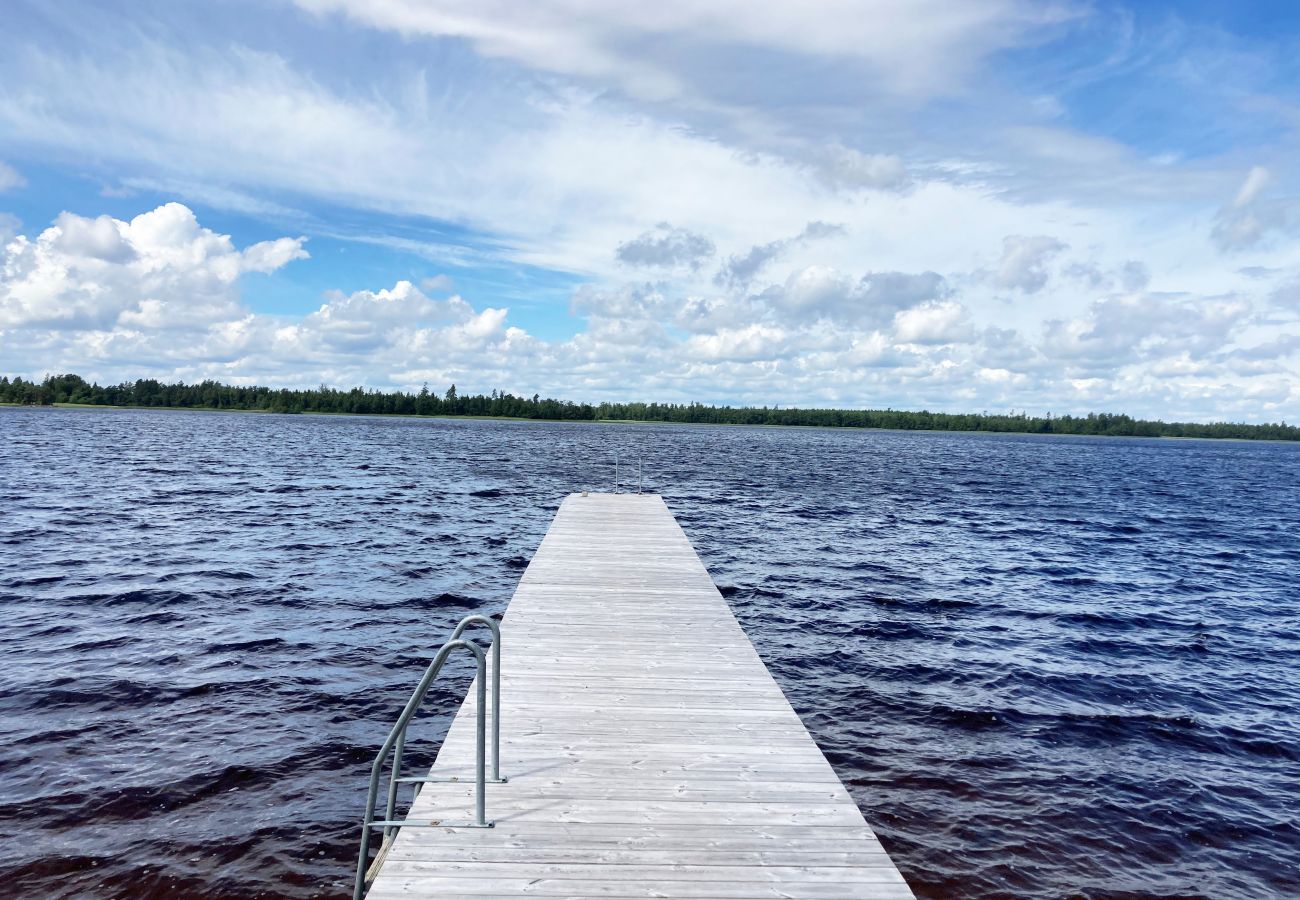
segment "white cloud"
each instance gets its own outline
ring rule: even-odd
[[[891,190],[903,189],[912,183],[902,158],[893,154],[869,154],[838,143],[829,148],[818,162],[818,173],[830,184],[835,187],[860,188],[864,187]]]
[[[1211,237],[1222,251],[1236,251],[1256,246],[1270,231],[1286,229],[1290,211],[1283,201],[1268,198],[1265,192],[1274,179],[1269,170],[1261,166],[1253,166],[1230,203],[1223,206],[1217,214]]]
[[[792,271],[783,285],[770,287],[755,298],[767,304],[780,315],[800,323],[823,318],[843,324],[878,327],[887,326],[899,311],[942,297],[948,292],[945,279],[936,273],[870,272],[856,280],[832,267],[815,265]]]
[[[12,375],[72,370],[106,382],[143,376],[299,385],[329,384],[417,387],[422,381],[484,391],[497,387],[583,399],[644,397],[648,399],[912,406],[940,409],[1021,408],[1083,411],[1103,407],[1156,416],[1213,402],[1216,414],[1258,419],[1292,416],[1299,397],[1300,323],[1280,332],[1255,329],[1251,303],[1238,297],[1129,292],[1096,299],[1076,316],[1050,320],[1039,335],[989,324],[963,297],[979,280],[949,281],[936,273],[870,272],[859,278],[830,267],[796,266],[780,287],[757,293],[685,294],[666,284],[630,284],[614,289],[581,286],[572,299],[572,313],[586,324],[571,337],[544,341],[511,324],[505,307],[476,307],[457,294],[435,298],[406,280],[383,289],[329,295],[316,310],[298,317],[251,312],[240,299],[239,279],[303,256],[300,239],[284,238],[240,249],[227,237],[202,227],[180,204],[167,204],[128,221],[63,215],[36,237],[10,240],[0,275],[0,352]]]
[[[1036,41],[1071,11],[1014,0],[739,7],[718,0],[650,5],[544,2],[498,19],[501,6],[391,1],[350,7],[347,16],[432,41],[368,36],[401,59],[349,67],[304,48],[283,43],[284,55],[241,47],[239,35],[181,36],[106,26],[83,44],[18,40],[0,58],[0,128],[22,152],[89,167],[100,182],[199,202],[280,224],[275,233],[335,237],[422,257],[483,292],[466,303],[445,276],[408,285],[427,269],[419,261],[304,316],[269,316],[240,301],[239,279],[302,256],[301,237],[238,248],[192,223],[160,221],[161,234],[119,219],[70,217],[6,252],[0,307],[3,356],[37,374],[58,363],[102,372],[196,374],[280,383],[417,383],[424,378],[570,395],[903,404],[958,408],[1000,403],[1061,409],[1072,403],[1259,414],[1297,374],[1285,339],[1299,329],[1293,288],[1300,256],[1281,236],[1293,178],[1285,144],[1247,177],[1199,154],[1159,158],[1059,121],[1081,122],[1068,81],[1045,76],[1052,98],[1016,96],[1005,79],[981,71],[999,48]],[[566,313],[551,289],[530,297],[531,265],[583,282]],[[1205,249],[1212,226],[1222,247],[1251,255],[1232,268]],[[512,325],[503,300],[546,329],[547,341]],[[342,11],[341,0],[322,0],[311,8]]]
[[[454,286],[454,278],[444,273],[422,279],[420,287],[425,291],[430,292],[449,292],[453,290]]]
[[[974,339],[974,329],[967,308],[954,301],[931,302],[897,313],[894,318],[895,335],[901,343],[934,344],[965,343]]]
[[[669,268],[682,267],[697,269],[714,254],[716,248],[710,239],[682,228],[675,228],[667,223],[659,223],[655,228],[619,245],[615,254],[619,261],[631,266],[639,266]]]
[[[1071,263],[1062,268],[1062,274],[1092,289],[1108,290],[1118,286],[1128,292],[1143,290],[1150,282],[1150,271],[1146,264],[1138,260],[1126,260],[1114,270],[1105,270],[1095,261]]]
[[[889,369],[917,366],[923,362],[922,357],[912,348],[898,346],[886,335],[878,331],[866,334],[854,336],[848,349],[837,362],[855,368],[863,367]]]
[[[11,166],[0,159],[0,192],[4,192],[8,190],[25,186],[27,182],[23,176]]]
[[[305,237],[291,238],[285,237],[270,241],[260,242],[249,247],[242,252],[241,271],[267,273],[277,270],[295,260],[309,257],[302,245],[306,241]]]
[[[190,209],[171,202],[126,222],[105,216],[92,219],[65,212],[33,241],[20,236],[6,244],[0,278],[0,328],[43,326],[65,329],[110,329],[115,326],[165,328],[207,324],[233,315],[240,307],[235,283],[244,272],[270,271],[307,255],[300,238],[268,242],[237,251],[228,237],[200,227]]]
[[[14,237],[21,231],[22,223],[18,217],[8,213],[0,212],[0,248],[3,248]]]
[[[604,319],[616,319],[626,321],[636,321],[648,319],[663,319],[669,316],[673,307],[670,301],[655,284],[626,284],[615,290],[601,290],[592,285],[581,285],[574,293],[571,304],[571,311],[575,314]]]
[[[56,251],[69,257],[80,257],[107,262],[127,262],[136,256],[136,250],[126,235],[129,225],[105,215],[91,220],[65,212],[56,219],[55,225],[56,231],[50,243]],[[141,235],[148,241],[149,235]]]
[[[1066,320],[1052,320],[1044,323],[1044,350],[1072,371],[1101,374],[1185,354],[1203,358],[1230,343],[1251,312],[1250,303],[1233,297],[1204,298],[1159,294],[1134,293],[1107,297],[1093,302],[1084,315]]]
[[[452,325],[467,328],[467,334],[478,334],[484,327],[470,305],[457,296],[441,301],[432,300],[408,281],[400,281],[392,288],[375,292],[362,290],[348,295],[335,295],[318,309],[306,316],[295,334],[301,352],[325,349],[342,353],[367,353],[381,347],[409,340],[423,327]]]
[[[863,277],[860,284],[861,295],[864,305],[878,316],[928,301],[936,300],[945,295],[948,289],[945,279],[936,272],[928,271],[919,273],[887,272],[870,272]]]
[[[1077,6],[1063,2],[1036,3],[1025,0],[989,0],[976,4],[936,0],[859,0],[811,5],[789,2],[742,4],[729,0],[671,0],[650,4],[628,0],[537,0],[524,10],[505,0],[388,0],[380,3],[351,0],[298,0],[300,6],[321,13],[342,13],[364,24],[412,35],[464,38],[487,56],[504,57],[535,68],[616,83],[633,95],[661,101],[689,93],[709,95],[722,74],[712,59],[753,49],[796,57],[820,57],[860,64],[863,72],[894,93],[924,96],[957,90],[963,78],[994,52],[1033,41],[1047,29],[1080,15]],[[683,48],[699,49],[696,54],[683,53]]]
[[[767,291],[763,296],[772,302],[775,307],[799,318],[815,318],[821,316],[831,316],[852,313],[855,297],[854,285],[851,278],[831,267],[815,265],[791,273],[781,288]]]
[[[785,354],[788,335],[783,329],[770,325],[755,324],[736,329],[723,329],[711,334],[691,336],[685,343],[685,351],[689,356],[708,361],[751,361],[773,359]]]
[[[745,288],[765,266],[792,248],[817,240],[845,235],[844,226],[820,221],[808,222],[799,234],[752,247],[746,253],[732,255],[715,276],[714,283],[735,288]]]
[[[1039,180],[1027,197],[1022,183],[981,163],[975,150],[950,165],[910,164],[901,155],[850,146],[845,136],[820,144],[797,137],[799,122],[746,117],[738,126],[727,111],[700,113],[696,106],[640,108],[605,92],[574,89],[515,73],[491,83],[458,72],[385,70],[355,88],[328,86],[280,56],[239,47],[178,49],[109,30],[98,52],[72,53],[33,43],[0,60],[0,127],[26,145],[69,156],[94,145],[97,158],[122,170],[113,180],[145,190],[178,193],[208,204],[302,226],[303,214],[271,198],[292,194],[340,205],[451,221],[472,231],[472,238],[428,240],[321,225],[312,232],[397,248],[452,267],[506,261],[576,273],[607,283],[627,274],[612,249],[611,235],[634,244],[647,223],[662,222],[712,244],[721,258],[742,260],[811,222],[834,222],[845,229],[835,240],[780,244],[779,257],[795,266],[824,265],[840,269],[960,272],[991,252],[989,236],[1054,233],[1073,246],[1128,245],[1152,266],[1186,258],[1177,245],[1193,233],[1202,241],[1205,186],[1177,172],[1159,176],[1098,162],[1094,178],[1122,184],[1139,176],[1185,205],[1157,224],[1129,213],[1112,193],[1088,189],[1081,205],[1044,200]],[[874,111],[842,98],[824,98],[804,79],[811,111],[826,109],[827,122],[808,126],[813,133],[836,134],[842,117],[869,118]],[[704,267],[683,266],[673,277],[696,294],[708,289]],[[1055,162],[1033,177],[1055,186],[1078,165]],[[799,72],[816,73],[818,62],[789,61]],[[1156,240],[1169,245],[1161,256],[1144,252]],[[977,28],[986,11],[967,12]],[[948,10],[940,18],[958,20],[965,14]]]
[[[1049,277],[1045,267],[1051,259],[1065,249],[1066,245],[1054,238],[1046,235],[1032,236],[1012,235],[1004,238],[1002,255],[993,278],[993,283],[1002,288],[1017,289],[1028,294],[1038,293],[1046,284]]]

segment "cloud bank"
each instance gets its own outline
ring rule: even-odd
[[[1100,408],[1122,403],[1134,413],[1176,415],[1207,394],[1242,418],[1274,418],[1297,402],[1295,370],[1300,339],[1253,340],[1260,304],[1244,297],[1154,293],[1117,287],[1073,316],[1049,319],[1037,330],[1006,329],[971,310],[958,284],[980,285],[981,273],[845,272],[826,266],[795,267],[779,279],[687,296],[670,285],[632,282],[614,290],[580,287],[570,309],[580,327],[567,339],[543,340],[512,324],[508,308],[476,305],[456,294],[436,298],[407,280],[371,290],[332,294],[315,310],[297,317],[252,312],[240,299],[240,282],[307,261],[303,238],[284,237],[239,248],[230,238],[202,226],[188,207],[171,202],[127,220],[64,214],[34,238],[18,236],[6,244],[0,274],[0,353],[22,374],[73,371],[106,381],[146,376],[294,385],[332,384],[416,388],[423,383],[544,393],[584,400],[644,398],[725,402],[909,405],[952,410],[976,408]],[[450,289],[447,279],[430,278],[430,289]]]

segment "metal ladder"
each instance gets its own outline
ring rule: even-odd
[[[619,452],[613,450],[614,460],[614,493],[622,493],[622,483],[620,478],[619,457]],[[642,458],[638,453],[637,460],[637,494],[643,494],[642,477]]]
[[[485,816],[485,783],[506,783],[500,772],[500,710],[501,636],[498,624],[487,616],[475,614],[463,618],[433,659],[382,746],[372,766],[353,894],[354,900],[362,900],[367,886],[377,873],[400,827],[436,827],[491,828],[495,824]],[[397,793],[401,784],[415,784],[418,798],[420,784],[431,782],[460,782],[458,777],[402,776],[401,772],[407,729],[418,708],[452,652],[461,649],[468,651],[475,659],[477,671],[476,686],[477,728],[476,735],[475,818],[474,822],[426,821],[422,822],[394,819]],[[486,654],[479,645],[462,637],[466,629],[475,624],[485,625],[491,630],[492,681],[492,778],[486,776],[485,758]],[[384,765],[391,753],[393,757],[383,819],[375,819],[375,806]],[[383,841],[374,861],[367,867],[372,829],[383,828]]]

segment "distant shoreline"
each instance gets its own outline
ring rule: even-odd
[[[1300,427],[1283,422],[1255,424],[1239,422],[1164,422],[1108,412],[1031,416],[1025,411],[965,413],[932,412],[928,410],[802,407],[786,405],[742,406],[648,402],[577,402],[491,390],[490,394],[463,394],[452,384],[440,395],[425,385],[417,392],[372,390],[358,386],[343,391],[326,385],[308,389],[273,388],[259,385],[231,385],[213,381],[164,383],[152,378],[102,386],[71,373],[45,376],[41,383],[0,375],[0,400],[20,405],[70,404],[94,407],[151,408],[337,415],[368,415],[537,421],[576,421],[639,424],[737,425],[755,427],[808,427],[919,431],[1300,441]]]
[[[0,401],[0,407],[38,409],[65,409],[119,411],[191,412],[229,414],[409,419],[495,421],[543,424],[568,423],[582,425],[662,426],[716,428],[800,429],[828,431],[879,431],[897,433],[1005,435],[1051,438],[1093,438],[1255,443],[1300,443],[1298,438],[1265,437],[1111,434],[1098,434],[1007,430],[910,428],[844,425],[719,422],[689,422],[653,419],[582,418],[562,419],[499,415],[344,412],[311,410],[295,411],[264,409],[243,409],[194,406],[152,406],[59,402],[48,404],[28,404]]]

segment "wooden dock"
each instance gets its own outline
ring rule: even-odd
[[[572,495],[565,499],[513,597],[502,624],[503,663],[501,768],[509,783],[487,785],[489,829],[406,827],[398,833],[369,891],[369,897],[764,898],[907,898],[912,893],[750,643],[665,503],[657,494]],[[472,817],[476,712],[471,691],[450,729],[430,774],[463,777],[464,783],[427,783],[407,815],[413,821],[469,821]]]

